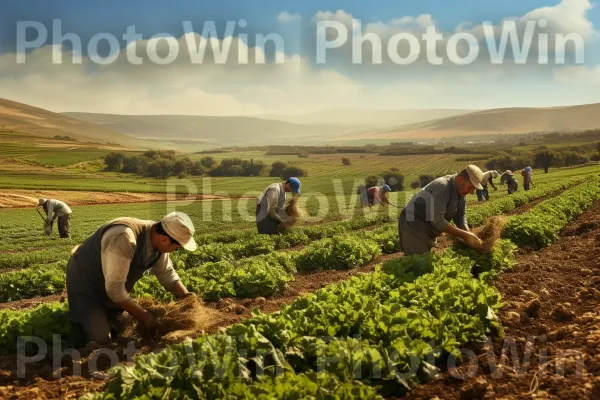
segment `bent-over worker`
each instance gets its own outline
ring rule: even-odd
[[[193,238],[194,232],[193,223],[185,213],[174,212],[164,216],[159,222],[123,217],[107,222],[73,251],[67,266],[67,290],[71,321],[82,328],[89,341],[99,344],[107,344],[115,340],[119,332],[115,322],[120,313],[126,311],[139,321],[146,329],[153,329],[156,325],[156,321],[152,314],[140,306],[130,295],[135,284],[147,270],[151,270],[164,288],[180,298],[191,295],[181,281],[173,266],[169,253],[182,248],[193,252],[197,246]]]
[[[289,222],[288,217],[285,213],[284,208],[286,200],[286,193],[291,192],[296,194],[300,194],[300,189],[301,183],[299,178],[291,177],[285,181],[271,184],[263,192],[257,199],[256,206],[256,223],[259,234],[276,234],[282,230],[287,222]]]
[[[59,236],[62,238],[71,238],[70,231],[70,222],[72,211],[70,207],[65,202],[54,199],[46,199],[42,198],[38,200],[38,207],[42,207],[47,216],[45,227],[48,235],[52,233],[53,222],[58,218],[58,226]]]
[[[437,242],[437,237],[443,233],[447,233],[460,238],[471,248],[478,248],[482,246],[482,241],[474,234],[469,231],[466,215],[466,194],[474,194],[475,189],[482,189],[483,172],[476,165],[469,165],[459,173],[438,178],[431,182],[414,195],[402,211],[399,220],[399,233],[402,249],[406,255],[423,254],[430,252]],[[450,221],[454,222],[456,226],[452,225]]]
[[[489,200],[488,184],[491,185],[495,192],[497,189],[493,182],[493,178],[497,178],[500,174],[495,170],[490,171],[486,171],[483,175],[483,180],[481,184],[483,188],[481,190],[476,188],[477,197],[479,201]]]
[[[508,193],[509,195],[517,191],[518,189],[518,181],[514,178],[514,174],[511,170],[507,170],[501,175],[500,182],[502,184],[507,184]]]

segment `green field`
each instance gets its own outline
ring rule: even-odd
[[[109,151],[90,148],[53,148],[9,142],[0,149],[0,189],[43,189],[88,191],[165,193],[169,192],[234,196],[244,195],[255,196],[278,178],[265,177],[198,177],[189,176],[183,179],[173,177],[166,180],[142,177],[131,174],[103,172],[102,156]],[[282,161],[307,171],[307,176],[303,178],[303,192],[329,196],[352,192],[367,175],[377,175],[394,167],[403,175],[405,189],[422,174],[439,175],[456,173],[469,162],[455,160],[460,156],[444,154],[428,155],[382,156],[375,154],[347,154],[311,155],[307,158],[287,155],[266,155],[261,151],[247,151],[209,154],[218,160],[224,158],[238,158],[263,162],[269,166],[275,161]],[[199,160],[208,154],[190,154],[190,160]],[[342,157],[351,159],[351,165],[342,165]],[[545,179],[539,172],[534,171],[535,179]]]

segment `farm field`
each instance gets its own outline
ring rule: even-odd
[[[434,375],[436,365],[463,346],[472,346],[485,336],[504,329],[503,292],[493,285],[520,265],[521,257],[533,257],[540,248],[552,248],[564,227],[594,205],[600,197],[599,168],[593,167],[560,170],[535,175],[536,189],[507,196],[502,186],[485,205],[469,200],[468,216],[472,226],[481,226],[493,215],[510,214],[501,243],[487,259],[442,240],[437,256],[402,257],[397,244],[396,220],[399,209],[360,210],[357,204],[348,203],[346,208],[274,239],[256,236],[252,219],[247,221],[214,200],[210,210],[203,209],[208,202],[197,202],[177,208],[190,214],[199,230],[197,237],[200,247],[194,254],[174,254],[174,260],[183,280],[220,314],[205,336],[199,336],[191,349],[199,354],[207,347],[234,346],[233,358],[216,359],[227,375],[194,382],[208,398],[266,392],[287,385],[310,388],[309,382],[320,382],[336,393],[360,393],[363,398],[400,395],[411,397],[413,390],[427,390],[426,381]],[[73,241],[43,237],[36,212],[28,209],[0,210],[0,237],[2,245],[0,263],[5,272],[0,275],[0,329],[5,331],[0,348],[5,355],[0,363],[7,385],[13,386],[2,393],[27,398],[65,396],[78,396],[92,390],[106,390],[106,396],[132,398],[147,392],[147,362],[160,370],[161,354],[136,363],[133,371],[121,369],[108,385],[93,379],[66,377],[54,380],[47,376],[57,368],[35,368],[19,389],[14,387],[14,337],[26,331],[43,337],[53,330],[62,334],[66,344],[75,339],[64,318],[67,305],[58,300],[64,284],[63,272],[70,249],[108,219],[124,215],[157,219],[166,212],[165,204],[137,204],[80,206],[73,220]],[[277,378],[242,379],[234,372],[242,361],[237,352],[244,349],[257,357],[275,353],[281,355],[277,363],[270,356],[262,360],[266,372],[281,367],[288,373]],[[349,339],[358,334],[363,338],[361,358],[365,364],[359,379],[350,379],[353,362],[343,358],[326,372],[315,375],[319,354],[332,356],[338,351],[348,351],[359,343]],[[191,389],[185,379],[192,367],[183,363],[172,381],[152,381],[156,397],[176,398]],[[415,307],[440,288],[445,285],[465,297],[465,301],[451,307],[442,300]],[[141,297],[148,295],[167,303],[153,277],[139,281],[134,296]],[[406,361],[416,355],[419,360],[419,375],[390,376],[386,368],[392,360],[401,373]],[[478,279],[469,274],[473,263],[485,273]],[[171,358],[188,346],[183,344],[166,350]],[[398,353],[409,359],[377,359],[383,355]],[[441,346],[427,350],[423,346],[426,340],[433,340]],[[307,359],[286,356],[292,347]],[[217,364],[195,365],[206,373]],[[490,320],[483,306],[501,317]],[[298,342],[291,340],[294,336],[314,339]],[[334,339],[327,344],[320,339],[324,334]],[[258,307],[266,314],[253,314],[252,307]],[[49,379],[35,383],[35,374]],[[385,330],[382,326],[397,326],[401,330]],[[303,319],[312,323],[288,325]],[[402,327],[413,332],[408,340]],[[316,208],[306,207],[315,215],[320,211]],[[52,315],[50,328],[44,316]],[[231,335],[247,338],[230,341]],[[383,376],[374,374],[376,370],[387,371]],[[402,196],[392,200],[404,205]],[[150,342],[148,349],[156,348],[158,343]],[[251,201],[246,210],[252,217]],[[227,329],[225,333],[218,333],[219,326]],[[130,373],[141,379],[132,382]],[[166,390],[174,384],[178,391]],[[252,345],[257,339],[263,347]],[[220,381],[219,390],[212,384]],[[361,279],[350,279],[360,273]],[[283,338],[278,332],[289,332]]]
[[[0,400],[600,400],[600,96],[598,31],[600,12],[591,0],[481,2],[465,7],[465,1],[385,2],[171,2],[65,1],[61,3],[36,0],[34,6],[4,2],[0,60]]]
[[[8,142],[0,150],[0,189],[9,193],[11,189],[44,190],[64,190],[90,192],[174,193],[225,196],[256,196],[269,184],[278,178],[264,177],[199,177],[189,176],[184,179],[171,178],[167,180],[142,177],[136,175],[101,171],[104,166],[101,156],[110,152],[106,149],[78,147],[67,142],[56,141],[59,143],[28,144]],[[375,154],[362,154],[358,153],[325,155],[315,154],[305,158],[287,155],[266,155],[261,151],[194,154],[188,156],[194,162],[208,155],[218,159],[235,157],[247,160],[259,160],[270,166],[275,161],[282,161],[306,170],[308,175],[302,179],[305,192],[327,196],[347,194],[357,187],[366,176],[380,173],[395,167],[404,177],[404,188],[410,193],[410,184],[422,174],[439,175],[455,173],[470,162],[456,161],[460,155],[437,154],[432,155],[382,156]],[[549,175],[534,171],[534,177],[543,182],[558,169],[551,169]],[[351,164],[346,166],[341,164],[344,157],[350,158]],[[592,171],[596,166],[571,168],[575,170],[582,168]],[[559,169],[568,176],[570,168]],[[51,142],[51,138],[44,141]]]

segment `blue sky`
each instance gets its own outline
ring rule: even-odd
[[[101,87],[117,80],[124,98],[118,106],[134,112],[167,108],[156,99],[172,96],[188,103],[200,102],[213,114],[225,108],[232,114],[279,112],[324,107],[407,107],[414,103],[416,108],[456,106],[457,97],[465,102],[458,105],[467,108],[482,104],[486,107],[573,104],[600,100],[584,90],[600,83],[600,41],[594,36],[600,21],[600,7],[590,0],[507,0],[502,2],[485,0],[353,1],[324,1],[224,0],[220,1],[180,0],[171,2],[154,0],[53,1],[39,0],[4,0],[0,6],[0,97],[7,97],[61,111],[73,111],[78,106],[81,111],[107,110],[107,102],[101,98]],[[477,25],[486,20],[496,24],[509,17],[518,18],[533,11],[550,16],[545,8],[575,11],[563,19],[559,12],[554,22],[567,33],[576,29],[591,35],[586,47],[586,65],[569,69],[561,67],[522,68],[481,66],[465,68],[448,67],[418,68],[379,66],[368,68],[354,66],[341,55],[326,65],[315,66],[313,17],[320,11],[334,13],[338,10],[366,24],[380,23],[387,29],[399,29],[392,20],[430,14],[439,32],[453,33],[460,24],[467,22]],[[149,79],[137,82],[137,70],[116,65],[103,68],[87,65],[78,68],[50,66],[41,48],[26,66],[16,68],[15,58],[17,22],[34,21],[44,24],[51,33],[52,19],[61,19],[63,33],[76,33],[85,45],[97,33],[110,33],[120,39],[130,25],[146,39],[161,32],[182,37],[182,21],[192,21],[199,32],[205,21],[215,21],[221,31],[226,21],[247,20],[248,26],[241,31],[250,37],[249,45],[254,46],[254,34],[278,33],[285,38],[285,55],[300,55],[305,61],[294,61],[302,71],[295,81],[293,73],[283,69],[238,69],[222,66],[197,68],[193,70],[184,65],[143,70]],[[76,83],[83,93],[93,92],[101,100],[61,99],[45,95],[58,91],[61,84],[70,91]],[[284,24],[276,17],[284,11],[301,18]],[[40,79],[27,97],[23,89],[35,79]],[[291,87],[301,87],[296,100],[288,98]],[[386,86],[389,92],[402,94],[381,98]],[[498,93],[483,99],[477,98],[477,93]],[[267,59],[272,60],[272,49],[267,48]],[[511,96],[512,89],[519,90],[519,96]],[[3,82],[2,75],[13,80]],[[176,95],[184,91],[188,97]]]
[[[477,23],[488,20],[497,23],[506,17],[522,15],[530,10],[559,3],[545,0],[507,0],[503,1],[477,0],[430,0],[408,1],[387,0],[375,1],[336,1],[328,0],[314,1],[280,1],[266,0],[256,1],[224,0],[203,1],[195,0],[181,0],[170,2],[155,0],[106,0],[98,1],[65,0],[57,1],[35,0],[4,0],[0,6],[0,52],[14,51],[16,44],[16,21],[38,21],[50,28],[52,19],[61,19],[64,31],[77,33],[85,43],[96,33],[107,32],[121,36],[127,26],[135,25],[137,31],[147,37],[163,32],[178,36],[182,35],[181,21],[190,20],[200,26],[205,21],[216,21],[218,25],[230,20],[246,19],[248,23],[247,34],[277,32],[289,35],[297,34],[299,25],[283,26],[275,20],[278,14],[285,11],[302,16],[305,25],[319,10],[335,11],[341,9],[366,23],[422,14],[431,14],[440,29],[450,31],[465,20]],[[600,8],[596,7],[587,13],[590,20],[600,23]],[[296,52],[298,48],[291,48],[289,52]]]

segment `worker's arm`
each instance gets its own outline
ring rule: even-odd
[[[52,200],[48,200],[46,204],[47,204],[47,209],[46,211],[48,219],[47,217],[47,219],[48,223],[53,222],[55,218],[54,217],[53,215],[54,211],[54,203]]]
[[[497,188],[494,184],[492,180],[490,179],[489,183],[495,191],[496,189],[497,191]]]
[[[271,189],[266,194],[268,209],[268,215],[275,220],[280,223],[284,222],[283,221],[282,217],[279,215],[277,207],[278,203],[278,191]]]
[[[457,211],[453,219],[454,222],[456,226],[460,229],[468,232],[470,230],[469,229],[466,217],[466,199],[464,198],[460,198],[458,204]]]
[[[152,269],[157,278],[163,287],[178,298],[182,298],[188,294],[189,292],[181,282],[180,278],[174,268],[171,260],[169,254],[163,254],[155,264]]]
[[[129,270],[129,266],[135,253],[136,241],[133,231],[129,228],[122,226],[115,226],[108,229],[103,236],[101,243],[101,252],[102,268],[105,280],[105,289],[109,298],[115,303],[149,328],[157,324],[154,318],[148,311],[144,309],[130,296],[125,287]]]
[[[381,203],[382,205],[387,204],[385,205],[389,205],[391,204],[388,197],[390,195],[387,193],[383,195],[383,199]]]

